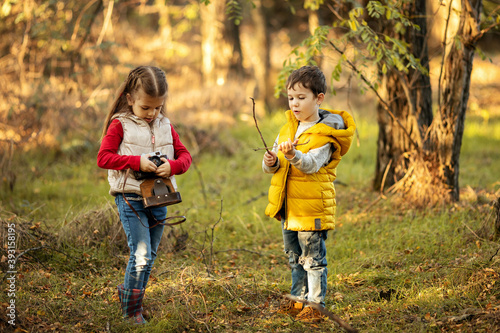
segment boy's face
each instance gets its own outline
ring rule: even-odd
[[[127,93],[127,99],[129,106],[131,106],[133,113],[138,117],[143,119],[147,122],[150,123],[157,117],[161,110],[165,101],[166,96],[157,97],[153,97],[148,95],[140,88],[133,96]]]
[[[288,94],[289,107],[292,111],[296,118],[301,122],[313,122],[319,120],[319,116],[318,112],[319,106],[324,100],[324,94],[320,93],[316,98],[312,92],[309,88],[304,88],[302,84],[299,83],[292,87],[287,90]]]

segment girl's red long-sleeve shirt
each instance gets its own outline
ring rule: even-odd
[[[103,138],[97,158],[97,165],[101,168],[105,169],[122,170],[130,168],[135,171],[140,171],[140,155],[122,155],[116,154],[123,139],[123,128],[121,123],[118,119],[114,119],[111,123],[104,138]],[[175,160],[168,160],[171,167],[171,175],[178,175],[186,172],[190,166],[192,159],[189,152],[181,142],[178,134],[171,125],[171,131],[173,140],[174,154]]]

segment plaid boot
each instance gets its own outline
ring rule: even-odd
[[[133,318],[135,324],[145,324],[146,322],[142,314],[142,302],[144,295],[145,289],[125,289],[122,284],[118,286],[118,294],[119,296],[124,318]]]
[[[117,286],[118,294],[120,302],[121,303],[122,301],[124,286],[123,282],[122,284],[121,284]]]

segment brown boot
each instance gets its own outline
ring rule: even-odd
[[[320,311],[312,307],[306,306],[296,317],[296,319],[302,322],[309,323],[317,323],[322,321],[326,318],[325,317]]]
[[[278,313],[285,314],[293,316],[296,316],[303,308],[303,303],[292,301],[294,300],[284,299],[280,306],[280,307],[277,312]]]

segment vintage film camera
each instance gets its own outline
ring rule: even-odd
[[[182,202],[182,200],[179,192],[176,192],[170,179],[158,177],[154,172],[150,172],[134,171],[134,177],[138,180],[145,180],[141,183],[140,187],[143,198],[144,207],[157,207],[166,206]],[[158,167],[164,163],[161,159],[162,157],[167,158],[167,156],[158,151],[147,154],[149,159]]]
[[[165,163],[161,160],[162,157],[166,159],[168,159],[166,155],[162,154],[159,150],[154,152],[145,154],[143,155],[148,155],[148,159],[154,163],[158,168],[160,166]],[[153,172],[134,171],[134,176],[137,180],[141,180],[151,178],[155,178],[158,176]]]

